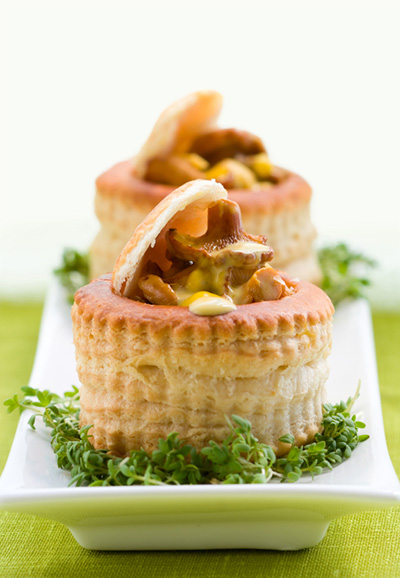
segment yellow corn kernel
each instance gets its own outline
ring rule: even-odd
[[[206,172],[206,177],[209,179],[216,179],[220,177],[222,177],[228,174],[229,172],[229,167],[225,161],[225,160],[218,163],[211,168]]]
[[[268,155],[265,153],[260,153],[255,155],[250,158],[250,166],[257,176],[258,180],[264,180],[270,176],[272,169],[272,164],[269,159]]]
[[[206,171],[209,167],[209,162],[205,159],[199,155],[195,153],[181,153],[180,157],[188,161],[191,166],[198,170],[202,171]]]
[[[256,182],[253,172],[241,162],[237,160],[228,158],[221,161],[206,172],[206,176],[210,179],[214,178],[218,180],[225,177],[229,177],[230,184],[234,188],[242,188],[247,189],[251,188]]]
[[[198,299],[205,297],[213,298],[217,298],[220,299],[221,297],[213,293],[212,293],[205,291],[198,291],[183,301],[181,304],[182,307],[187,307],[191,304]]]

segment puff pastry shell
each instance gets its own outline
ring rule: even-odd
[[[159,202],[172,191],[174,187],[151,183],[144,179],[147,161],[154,157],[182,152],[195,136],[214,127],[222,105],[222,96],[214,91],[198,91],[178,100],[162,112],[147,140],[135,159],[117,164],[98,178],[96,182],[95,210],[101,228],[90,249],[91,279],[112,271],[119,254],[129,239],[133,231]],[[304,179],[289,171],[280,170],[281,176],[277,183],[266,189],[254,190],[229,189],[229,198],[240,205],[244,229],[249,233],[266,236],[275,253],[274,266],[291,274],[316,283],[320,281],[320,270],[312,247],[316,232],[310,218],[311,189]]]
[[[318,430],[322,415],[322,404],[325,399],[325,384],[328,374],[328,357],[331,345],[331,320],[333,308],[328,297],[318,288],[304,281],[296,283],[294,294],[279,300],[239,306],[236,311],[217,317],[196,317],[185,308],[149,305],[116,295],[112,287],[110,276],[105,276],[78,290],[72,312],[78,374],[83,386],[81,390],[81,425],[93,424],[92,432],[95,448],[107,448],[117,455],[125,455],[133,448],[155,449],[159,438],[174,430],[195,446],[201,447],[211,439],[221,442],[228,432],[224,415],[237,414],[251,421],[255,435],[280,453],[286,449],[278,440],[285,433],[293,434],[298,445],[310,441]]]

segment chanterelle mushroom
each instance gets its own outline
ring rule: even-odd
[[[272,279],[278,274],[266,263],[273,258],[273,250],[266,244],[267,240],[264,236],[253,236],[242,230],[240,210],[237,204],[229,200],[220,200],[208,210],[208,229],[201,237],[194,237],[180,233],[173,228],[166,232],[167,256],[172,262],[171,269],[165,272],[164,277],[177,294],[178,302],[182,303],[192,294],[205,291],[230,298],[235,305],[257,301],[280,298],[282,294],[282,285]],[[267,284],[268,288],[260,289],[260,285]],[[268,274],[259,275],[268,270]]]
[[[222,200],[208,210],[208,224],[206,233],[199,237],[181,234],[176,229],[171,229],[167,232],[166,237],[168,252],[173,258],[178,258],[184,261],[192,261],[197,264],[210,265],[221,265],[223,261],[228,267],[234,266],[246,268],[256,266],[271,260],[273,256],[273,250],[266,244],[267,240],[265,236],[254,236],[243,231],[241,221],[240,209],[235,202],[228,200]]]
[[[185,185],[166,198],[153,215],[149,215],[147,224],[145,220],[123,252],[114,272],[114,286],[123,295],[155,305],[180,305],[199,315],[216,315],[231,311],[238,305],[260,301],[280,299],[291,293],[292,289],[268,263],[273,258],[273,251],[267,244],[265,236],[254,236],[243,231],[239,206],[226,198],[226,193],[221,185],[207,181],[194,181]],[[207,223],[197,236],[190,234],[194,226],[188,226],[193,213],[193,201],[200,210],[206,210]],[[136,263],[135,270],[129,274],[130,281],[124,279],[127,263]],[[137,247],[141,242],[141,233],[149,237],[139,252]],[[176,212],[170,210],[169,203],[176,203]],[[155,235],[152,240],[149,235],[152,229]],[[162,221],[157,225],[157,214]],[[182,204],[179,210],[181,194]],[[137,252],[137,257],[132,256]]]
[[[238,155],[253,155],[266,152],[264,145],[260,138],[247,131],[240,130],[232,128],[226,128],[222,129],[216,129],[202,134],[196,138],[191,147],[191,152],[194,152],[206,159],[210,164],[215,164],[226,158],[234,158]]]

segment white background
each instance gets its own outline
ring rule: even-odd
[[[94,178],[114,163],[135,155],[162,109],[176,99],[194,90],[209,88],[221,91],[226,99],[220,125],[248,129],[263,138],[273,161],[302,174],[314,188],[312,214],[322,240],[343,240],[381,261],[372,297],[375,306],[392,307],[400,305],[399,58],[399,16],[397,0],[303,0],[283,1],[167,0],[140,2],[121,0],[17,1],[2,2],[0,18],[1,77],[0,188],[1,295],[37,295],[43,291],[65,245],[86,250],[98,228],[93,212]]]

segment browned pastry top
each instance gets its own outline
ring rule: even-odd
[[[229,189],[228,194],[229,198],[240,205],[242,213],[264,212],[268,213],[286,209],[291,206],[309,202],[312,194],[311,188],[303,178],[293,172],[285,171],[285,175],[279,182],[264,190],[247,190]],[[132,161],[128,160],[117,164],[98,177],[96,184],[98,194],[116,196],[127,202],[131,201],[134,205],[143,205],[152,208],[177,187],[148,182],[135,175]]]
[[[159,344],[171,340],[177,342],[198,341],[199,345],[211,340],[226,342],[272,337],[277,334],[292,336],[306,330],[310,326],[325,322],[332,317],[334,309],[328,296],[319,288],[305,281],[286,280],[294,289],[294,293],[277,301],[266,301],[237,306],[236,310],[221,316],[203,317],[192,314],[187,308],[176,306],[164,306],[147,304],[116,295],[113,290],[110,275],[106,275],[77,290],[74,307],[82,317],[95,320],[97,324],[107,324],[108,329],[122,332],[125,326],[131,332],[147,333]]]

